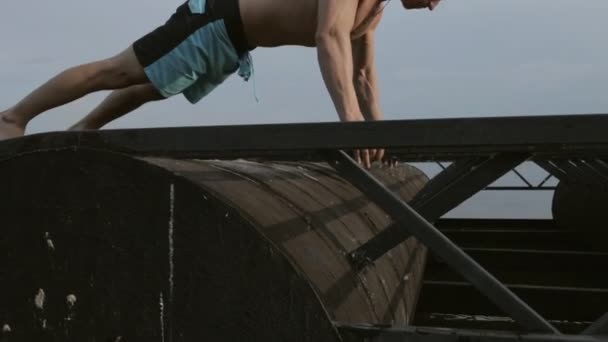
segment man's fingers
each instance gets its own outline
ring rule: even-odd
[[[375,150],[373,149],[358,149],[353,151],[353,156],[356,162],[361,165],[368,169],[370,169],[372,165],[372,162],[376,160],[382,162],[384,154],[384,150],[380,149]]]
[[[371,161],[373,162],[375,159],[375,158],[377,151],[376,149],[369,149],[369,153]]]
[[[370,169],[371,167],[371,161],[370,154],[370,150],[369,150],[366,149],[361,151],[364,164],[365,168]]]
[[[381,162],[383,161],[384,155],[384,149],[377,149],[374,158],[374,160]]]
[[[384,155],[384,150],[382,150],[381,153],[383,154],[382,157],[382,164],[391,168],[395,167],[397,166],[399,161],[397,157],[396,156],[392,156],[388,157]]]

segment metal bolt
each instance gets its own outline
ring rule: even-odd
[[[73,308],[77,301],[77,297],[73,294],[71,294],[66,297],[66,302],[68,306],[69,309]]]

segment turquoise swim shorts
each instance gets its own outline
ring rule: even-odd
[[[251,57],[249,53],[253,48],[248,45],[244,33],[237,0],[190,0],[179,7],[166,23],[138,40],[133,45],[134,51],[149,80],[165,98],[182,93],[190,103],[196,103],[227,79],[230,75],[239,70],[239,75],[247,80],[251,73]]]

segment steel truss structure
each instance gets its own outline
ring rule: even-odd
[[[439,327],[411,327],[400,329],[384,327],[350,326],[335,322],[338,328],[358,332],[369,337],[369,341],[460,341],[465,340],[488,341],[599,341],[608,330],[608,316],[601,317],[581,335],[562,335],[556,328],[437,229],[432,223],[527,160],[534,162],[559,180],[606,186],[608,182],[608,114],[583,115],[405,120],[353,123],[322,123],[135,129],[82,132],[67,132],[39,134],[0,143],[0,158],[11,158],[21,154],[47,150],[72,149],[100,149],[145,156],[161,156],[208,159],[256,158],[270,160],[306,160],[325,161],[334,167],[341,176],[349,181],[392,217],[394,223],[349,255],[355,267],[364,267],[383,255],[410,236],[414,236],[514,320],[523,330],[517,334],[446,329]],[[346,151],[359,148],[387,148],[387,153],[405,162],[451,162],[450,166],[433,178],[411,203],[405,203],[354,161]]]
[[[555,178],[551,173],[547,172],[543,179],[535,185],[527,176],[526,173],[521,171],[514,167],[510,172],[516,176],[518,180],[524,184],[520,185],[511,185],[507,186],[501,185],[491,185],[485,188],[485,190],[496,191],[511,191],[524,190],[528,191],[532,190],[551,191],[556,190],[556,186],[549,185],[548,183]],[[433,162],[440,167],[442,171],[445,171],[446,167],[443,162]]]

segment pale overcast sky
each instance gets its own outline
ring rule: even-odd
[[[608,98],[605,94],[608,77],[608,0],[446,0],[434,11],[405,11],[398,0],[391,0],[377,32],[377,59],[383,112],[387,119],[509,115],[591,113],[608,112]],[[0,79],[3,85],[0,95],[0,108],[8,107],[41,83],[67,67],[113,55],[165,21],[183,1],[106,0],[100,1],[62,0],[46,1],[1,0],[0,5]],[[284,47],[273,49],[256,49],[253,53],[255,69],[255,82],[260,103],[254,100],[252,81],[246,83],[234,75],[213,93],[196,105],[191,105],[181,96],[148,105],[107,127],[116,128],[292,122],[335,121],[337,117],[321,79],[314,48]],[[93,95],[42,115],[32,122],[27,133],[63,129],[84,115],[107,94]]]
[[[387,119],[464,116],[550,114],[608,112],[608,98],[605,94],[608,77],[608,1],[602,0],[445,0],[436,11],[405,11],[398,0],[391,0],[377,32],[377,60],[383,110]],[[113,55],[166,20],[183,1],[106,0],[102,1],[60,0],[35,2],[19,0],[1,0],[0,5],[0,78],[4,86],[0,96],[0,108],[9,106],[35,87],[64,68]],[[253,52],[257,92],[261,102],[256,104],[253,94],[253,82],[244,82],[237,76],[232,77],[207,98],[193,107],[181,96],[146,106],[109,126],[113,128],[282,122],[333,121],[337,118],[320,76],[314,48],[283,47],[274,49],[257,49]],[[91,109],[105,94],[90,96],[63,108],[46,113],[31,123],[30,133],[64,128]]]

